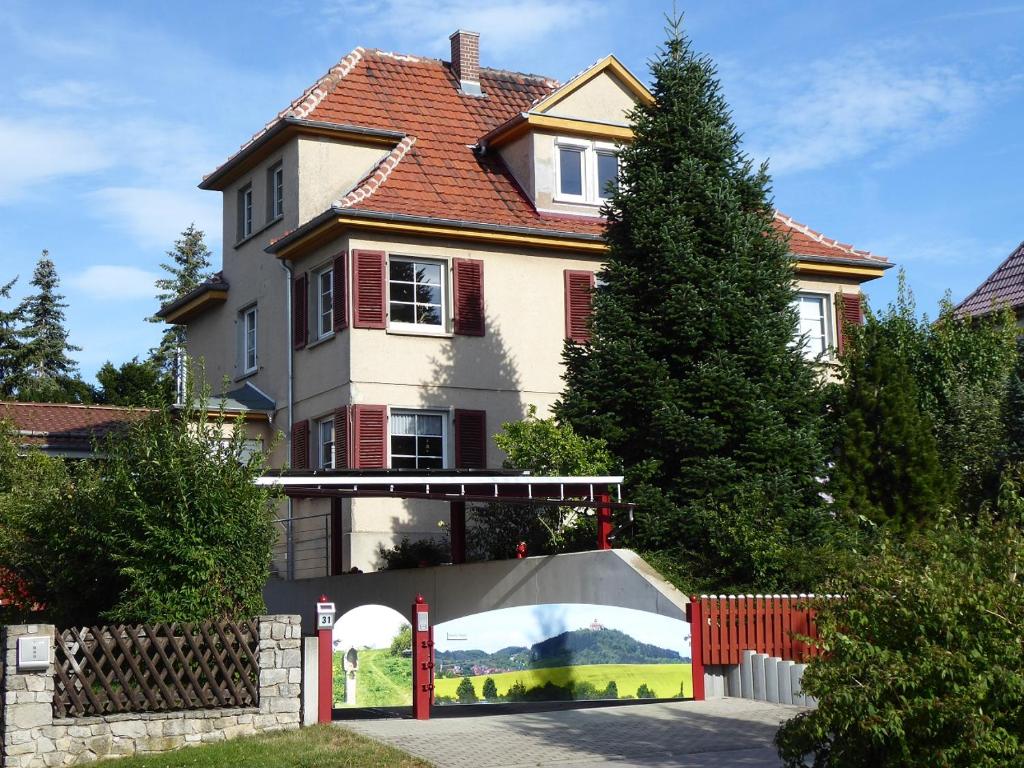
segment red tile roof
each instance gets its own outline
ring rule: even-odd
[[[977,316],[987,314],[1000,307],[1008,306],[1019,313],[1024,307],[1024,243],[1021,243],[988,278],[984,281],[958,305],[957,312]]]
[[[88,451],[92,449],[93,441],[144,417],[152,411],[122,407],[39,403],[0,402],[0,421],[6,420],[12,423],[17,434],[19,443],[25,445],[45,446],[53,450]]]
[[[482,98],[463,94],[448,62],[357,48],[316,82],[241,150],[257,142],[281,120],[294,117],[317,122],[400,132],[406,136],[389,156],[351,191],[341,189],[334,207],[379,214],[396,214],[494,226],[523,228],[578,235],[601,235],[603,221],[595,217],[549,214],[537,211],[495,151],[482,155],[473,152],[481,137],[558,89],[558,82],[546,77],[481,68]],[[832,240],[781,214],[776,217],[776,227],[790,235],[794,255],[887,262]]]

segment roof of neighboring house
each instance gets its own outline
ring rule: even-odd
[[[222,411],[226,413],[246,413],[257,412],[265,414],[272,414],[276,409],[276,402],[265,393],[250,382],[244,382],[242,386],[218,395],[212,395],[206,398],[204,404],[210,414],[214,414]]]
[[[94,441],[145,417],[151,413],[149,409],[106,406],[42,403],[0,402],[0,420],[11,421],[21,444],[39,447],[50,452],[79,454],[92,452]]]
[[[957,306],[957,312],[977,316],[983,315],[1003,306],[1008,306],[1016,311],[1024,308],[1024,241],[997,267],[997,269]]]
[[[182,322],[188,319],[198,312],[216,303],[221,303],[226,300],[229,286],[223,275],[223,271],[218,271],[187,293],[162,306],[155,315],[169,322]]]
[[[536,106],[561,88],[556,80],[541,76],[480,68],[483,98],[463,94],[448,62],[356,47],[211,175],[204,186],[237,164],[289,121],[392,133],[397,137],[393,152],[351,189],[340,189],[331,210],[377,217],[410,217],[471,227],[493,227],[596,240],[603,233],[603,220],[597,217],[548,213],[536,210],[496,151],[479,151],[482,137]],[[796,256],[872,262],[876,268],[888,260],[834,241],[779,213],[775,226],[790,235],[791,249]],[[322,223],[320,217],[277,239],[278,244]]]

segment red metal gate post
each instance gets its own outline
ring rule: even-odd
[[[466,560],[466,503],[453,501],[450,505],[450,525],[449,529],[451,542],[451,556],[453,564],[463,564]]]
[[[703,642],[704,628],[706,620],[702,604],[697,596],[692,596],[686,608],[686,614],[691,630],[691,658],[692,692],[693,699],[697,701],[705,701],[703,651],[704,653]]]
[[[434,656],[433,647],[433,634],[429,618],[429,607],[422,595],[417,595],[411,610],[412,638],[413,717],[419,720],[429,720],[434,688],[433,681]]]
[[[610,505],[610,495],[607,491],[596,496],[599,503],[596,514],[597,520],[597,546],[599,550],[607,550],[611,549],[612,521],[612,513]]]
[[[318,654],[318,723],[328,723],[332,721],[333,692],[332,688],[333,680],[332,670],[333,658],[333,630],[335,615],[335,604],[328,601],[327,595],[321,595],[317,608]]]

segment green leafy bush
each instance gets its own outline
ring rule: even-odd
[[[496,684],[492,677],[487,677],[484,682],[482,688],[482,694],[484,699],[488,701],[497,701],[499,697]]]
[[[422,539],[411,542],[408,537],[404,537],[399,544],[391,548],[386,548],[380,544],[378,548],[378,554],[379,566],[385,569],[402,569],[434,566],[450,561],[450,549],[447,542],[433,539]]]
[[[98,447],[102,459],[71,465],[33,451],[13,460],[4,457],[0,490],[0,568],[22,582],[34,599],[45,605],[46,616],[61,626],[109,621],[126,622],[197,621],[219,617],[255,615],[263,610],[262,589],[268,577],[274,533],[270,490],[253,484],[264,470],[264,455],[247,443],[243,425],[200,410],[171,411],[164,408],[105,439]],[[0,456],[9,457],[16,452],[10,433],[0,438]]]
[[[460,683],[456,691],[456,695],[459,703],[463,704],[476,703],[478,699],[472,680],[468,677],[464,677]]]
[[[787,722],[776,736],[780,754],[788,767],[812,765],[816,768],[934,768],[989,768],[1024,765],[1024,594],[1019,575],[1024,553],[1024,539],[1013,521],[1022,506],[1016,483],[1005,484],[1000,504],[1004,522],[982,521],[974,528],[952,522],[926,529],[904,543],[886,536],[878,551],[828,588],[845,596],[843,600],[820,604],[818,624],[827,655],[812,661],[803,679],[804,690],[819,700],[818,708]]]
[[[530,554],[547,554],[569,551],[593,549],[596,538],[596,529],[592,511],[568,507],[536,506],[495,503],[471,508],[468,536],[473,557],[481,559],[503,559],[513,557],[517,543],[525,540]],[[527,417],[520,421],[503,423],[502,432],[495,436],[495,443],[508,455],[504,466],[509,469],[527,470],[539,475],[591,475],[608,474],[616,464],[604,441],[579,434],[569,425],[552,418],[540,419],[535,406],[530,406]]]
[[[412,646],[412,630],[411,626],[403,626],[398,632],[392,640],[389,649],[390,656],[402,656],[411,652]]]

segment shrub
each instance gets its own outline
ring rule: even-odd
[[[411,626],[403,626],[392,640],[389,649],[390,656],[401,656],[411,651],[412,645],[412,631]]]
[[[607,685],[601,695],[601,698],[608,699],[618,699],[618,691],[616,682],[612,679]]]
[[[435,566],[450,560],[450,551],[447,542],[431,539],[422,539],[412,542],[406,537],[405,536],[397,546],[386,549],[382,544],[378,548],[378,565],[384,569],[402,569]]]
[[[827,655],[812,661],[803,679],[803,689],[818,699],[818,708],[787,722],[776,736],[780,754],[789,767],[812,765],[816,768],[958,767],[987,768],[1024,765],[1024,648],[1020,639],[1024,623],[1024,592],[1018,575],[1024,554],[1024,539],[1013,521],[994,523],[984,517],[975,529],[952,521],[926,529],[903,543],[886,537],[876,553],[864,559],[855,571],[828,586],[846,598],[819,605],[818,626]],[[1005,483],[1000,510],[1006,518],[1017,515],[1022,504],[1014,483]]]
[[[526,700],[527,690],[524,683],[520,680],[516,680],[510,687],[506,697],[509,701],[518,702]]]
[[[637,688],[636,699],[650,699],[657,698],[655,692],[651,689],[650,689],[646,683],[643,683]]]
[[[491,677],[487,677],[484,682],[482,688],[482,694],[484,699],[488,701],[495,701],[499,698],[495,680]]]
[[[46,606],[46,617],[61,625],[94,623],[101,619],[120,622],[199,621],[228,616],[252,616],[263,610],[262,590],[268,576],[274,538],[270,490],[253,484],[264,470],[264,455],[247,444],[243,423],[226,423],[223,416],[192,408],[179,412],[163,409],[107,438],[96,447],[103,458],[71,466],[31,451],[6,471],[7,493],[0,487],[0,567],[22,579],[32,596]]]
[[[463,704],[476,703],[478,700],[472,680],[468,677],[463,677],[456,691],[456,696],[459,703]]]

